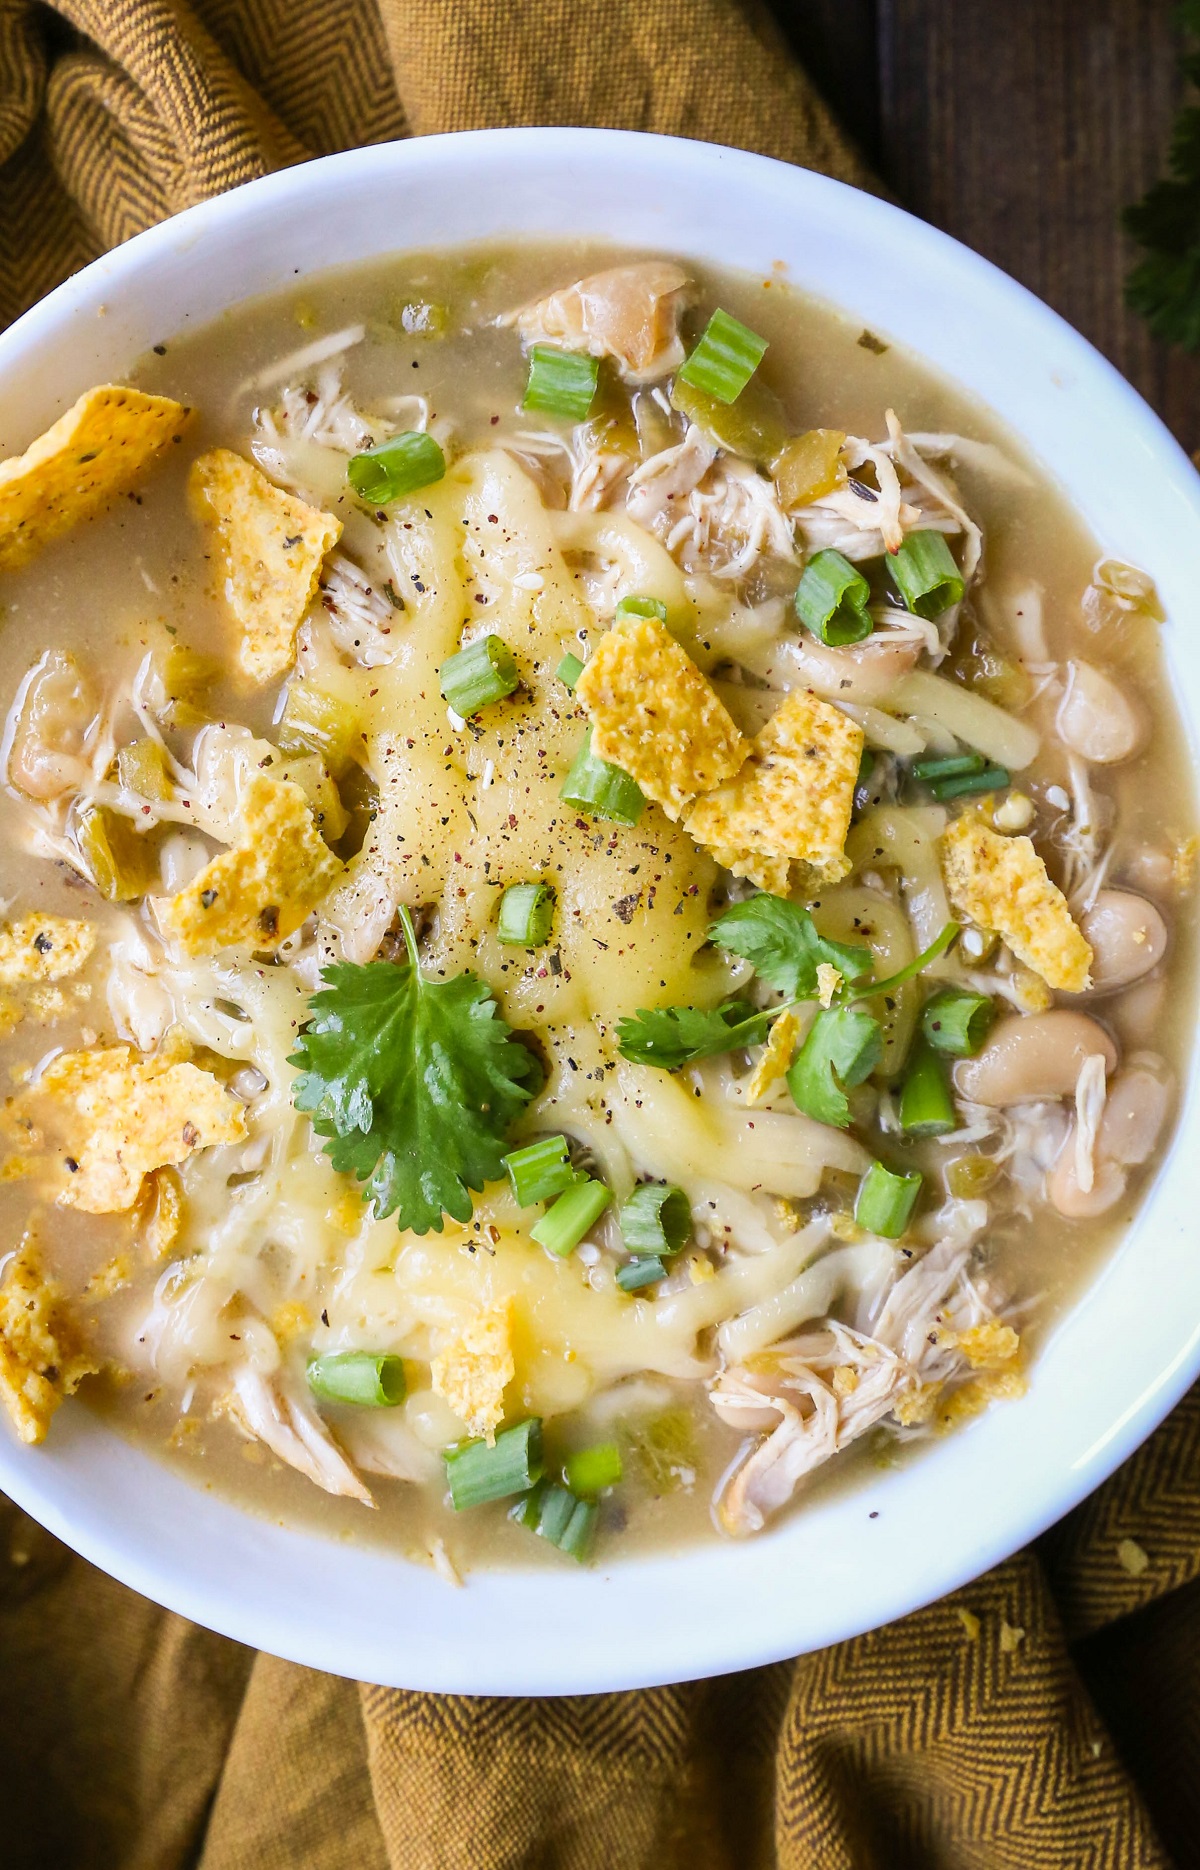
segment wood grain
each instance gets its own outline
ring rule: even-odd
[[[1045,299],[1103,350],[1160,411],[1189,451],[1200,447],[1200,362],[1159,346],[1123,301],[1123,283],[1134,253],[1120,230],[1120,212],[1164,168],[1171,123],[1178,103],[1177,48],[1168,0],[776,0],[777,17],[793,47],[902,203],[990,258]]]

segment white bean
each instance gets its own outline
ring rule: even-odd
[[[1128,1168],[1146,1163],[1155,1150],[1168,1112],[1170,1092],[1167,1080],[1142,1066],[1122,1071],[1112,1082],[1095,1142],[1093,1186],[1085,1192],[1078,1182],[1074,1122],[1047,1180],[1047,1192],[1054,1207],[1067,1219],[1093,1219],[1109,1211],[1125,1195]]]
[[[1097,1161],[1091,1189],[1085,1192],[1078,1182],[1076,1170],[1075,1129],[1073,1124],[1058,1158],[1047,1180],[1047,1191],[1054,1208],[1066,1218],[1082,1220],[1096,1218],[1110,1210],[1125,1193],[1127,1178],[1124,1169],[1109,1161]]]
[[[1058,710],[1056,724],[1059,735],[1066,745],[1091,763],[1112,764],[1128,759],[1143,738],[1143,719],[1113,680],[1089,663],[1079,660],[1068,662],[1068,685]]]
[[[1093,905],[1080,918],[1081,929],[1094,952],[1091,973],[1092,993],[1109,992],[1128,985],[1150,972],[1164,956],[1168,940],[1166,922],[1156,906],[1144,897],[1126,890],[1106,889],[1099,892]]]
[[[1098,1054],[1104,1057],[1107,1071],[1114,1069],[1117,1057],[1115,1044],[1101,1026],[1087,1015],[1060,1007],[1040,1014],[1003,1018],[978,1056],[960,1061],[953,1072],[958,1093],[972,1101],[995,1107],[1073,1094],[1085,1058]]]
[[[1166,1119],[1170,1101],[1170,1086],[1165,1078],[1142,1066],[1125,1069],[1112,1082],[1098,1134],[1096,1156],[1126,1166],[1140,1166],[1148,1160],[1155,1150]]]

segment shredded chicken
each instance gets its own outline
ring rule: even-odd
[[[940,1240],[891,1286],[870,1334],[829,1319],[816,1331],[784,1342],[758,1357],[720,1373],[710,1391],[714,1407],[729,1425],[762,1436],[729,1475],[717,1507],[723,1527],[736,1537],[752,1534],[789,1501],[801,1480],[889,1414],[919,1426],[928,1414],[925,1401],[970,1378],[976,1363],[959,1348],[962,1335],[998,1323],[988,1299],[966,1271],[972,1243],[988,1218],[985,1202],[952,1202],[931,1220],[940,1228]]]
[[[1092,1191],[1095,1180],[1095,1148],[1107,1100],[1107,1082],[1106,1061],[1101,1054],[1092,1054],[1084,1060],[1076,1085],[1075,1100],[1076,1119],[1074,1140],[1075,1158],[1075,1177],[1081,1191],[1086,1194]]]
[[[721,580],[740,577],[763,556],[795,561],[796,551],[791,522],[780,507],[774,485],[747,462],[719,453],[714,443],[695,425],[690,425],[683,440],[653,456],[630,475],[625,505],[630,517],[656,534],[687,571],[707,571]]]
[[[329,635],[347,661],[369,668],[387,665],[395,659],[398,647],[391,639],[399,609],[357,565],[343,555],[335,554],[327,561],[317,599],[327,619]],[[309,645],[301,641],[299,659],[303,670]]]
[[[232,1420],[251,1439],[261,1441],[276,1457],[331,1494],[356,1499],[369,1506],[375,1505],[373,1498],[316,1415],[275,1381],[270,1381],[248,1364],[238,1370],[224,1407]]]

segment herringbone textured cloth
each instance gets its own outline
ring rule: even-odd
[[[86,1566],[0,1501],[0,1870],[666,1870],[1018,1870],[1128,1869],[1200,1862],[1200,1401],[1194,1396],[1115,1478],[1043,1543],[949,1600],[874,1634],[798,1662],[708,1684],[557,1702],[468,1700],[364,1689],[250,1653],[155,1609]],[[72,269],[161,216],[277,166],[369,140],[502,123],[595,122],[727,141],[869,182],[761,12],[736,0],[204,0],[0,0],[0,319],[10,319]],[[1117,1557],[1129,1539],[1150,1559],[1136,1577]]]

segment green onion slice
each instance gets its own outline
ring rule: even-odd
[[[384,505],[438,481],[446,474],[446,461],[443,451],[433,436],[422,432],[405,432],[390,438],[372,449],[352,456],[347,464],[347,478],[353,490],[372,505]]]
[[[667,621],[667,606],[656,598],[634,595],[621,598],[616,607],[616,616],[634,616],[645,618],[656,619],[665,625]]]
[[[906,607],[915,614],[927,620],[933,620],[964,597],[964,582],[943,535],[938,531],[926,530],[910,533],[888,561],[892,578]]]
[[[619,1287],[626,1292],[634,1292],[659,1281],[666,1276],[667,1267],[662,1257],[650,1255],[635,1257],[617,1269],[616,1280]]]
[[[555,900],[554,890],[544,883],[515,884],[505,888],[501,898],[497,927],[498,938],[502,943],[529,948],[540,947],[548,940],[553,927]]]
[[[610,1442],[592,1446],[572,1453],[564,1463],[564,1477],[567,1487],[577,1496],[592,1497],[618,1484],[623,1476],[622,1457],[618,1445]]]
[[[611,1192],[602,1182],[585,1177],[561,1193],[540,1220],[531,1230],[531,1239],[559,1257],[568,1257],[612,1201]]]
[[[624,1243],[631,1253],[668,1257],[680,1251],[691,1235],[692,1221],[690,1206],[682,1188],[664,1183],[642,1183],[622,1206],[618,1219]]]
[[[529,354],[529,371],[522,408],[563,417],[572,421],[582,421],[588,416],[596,393],[598,377],[598,360],[583,353],[562,350],[549,345],[534,345]]]
[[[637,782],[619,767],[594,756],[591,750],[592,728],[588,725],[580,749],[560,791],[563,801],[598,818],[611,820],[629,826],[637,825],[644,808],[645,799]]]
[[[718,309],[713,314],[700,340],[678,373],[681,379],[726,404],[734,402],[749,382],[767,349],[767,342],[725,311]]]
[[[562,1135],[542,1138],[506,1155],[503,1160],[516,1200],[523,1207],[554,1198],[575,1184],[578,1177],[570,1162],[568,1139]]]
[[[544,1471],[541,1419],[533,1416],[499,1433],[493,1446],[481,1439],[470,1440],[444,1453],[444,1464],[453,1507],[460,1511],[525,1492],[537,1484]]]
[[[871,634],[873,624],[867,609],[870,593],[868,582],[840,552],[829,549],[817,552],[806,565],[795,595],[795,609],[804,626],[828,646],[842,646],[859,642]]]
[[[398,1355],[361,1350],[327,1354],[311,1359],[307,1366],[307,1381],[314,1395],[328,1402],[369,1407],[395,1407],[406,1399],[406,1380],[402,1359]]]
[[[439,683],[442,696],[455,713],[464,719],[513,692],[520,680],[516,662],[507,644],[497,635],[489,634],[474,641],[446,660],[439,672]]]
[[[864,1082],[879,1063],[882,1055],[882,1032],[879,1022],[863,1009],[848,1004],[820,1012],[787,1074],[788,1086],[797,1108],[814,1119],[841,1128],[848,1128],[852,1117],[845,1091]]]
[[[855,1221],[867,1231],[889,1239],[900,1238],[906,1229],[924,1179],[920,1173],[896,1174],[877,1161],[868,1169],[859,1186],[854,1213]]]
[[[509,1517],[581,1562],[587,1555],[594,1536],[599,1510],[594,1502],[578,1499],[568,1488],[544,1481],[510,1509]]]
[[[573,653],[569,652],[563,656],[556,669],[556,676],[572,693],[585,666],[582,660]]]
[[[923,1035],[918,1035],[910,1054],[900,1096],[899,1115],[901,1130],[916,1137],[944,1135],[958,1128],[958,1117],[941,1058]]]
[[[982,754],[972,752],[963,754],[938,756],[914,761],[909,769],[913,778],[924,783],[962,776],[972,775],[983,771],[988,763]]]
[[[983,994],[955,988],[939,991],[926,1002],[921,1015],[922,1030],[930,1045],[942,1052],[957,1057],[972,1056],[980,1050],[994,1021],[996,1009],[992,1000]]]
[[[933,782],[931,788],[935,798],[941,802],[956,798],[1003,789],[1011,784],[1011,776],[1008,770],[996,765],[989,765],[974,774],[948,778]]]

